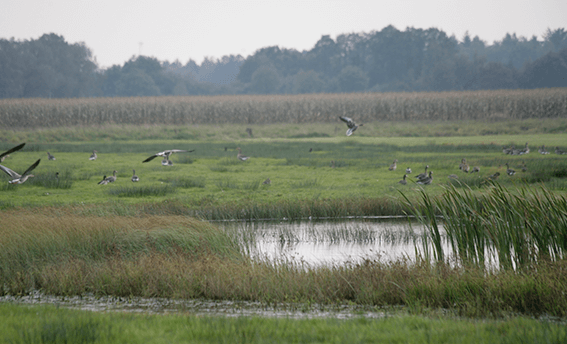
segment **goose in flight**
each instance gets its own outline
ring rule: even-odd
[[[237,158],[242,161],[245,161],[249,159],[249,157],[242,154],[241,152],[241,148],[238,147],[237,150],[240,152],[237,154]]]
[[[39,159],[33,164],[21,175],[8,168],[4,166],[0,165],[0,169],[10,176],[13,179],[8,182],[11,184],[23,184],[28,178],[33,177],[35,176],[29,173],[36,168],[39,164],[41,160],[42,159]]]
[[[189,150],[191,151],[185,150],[173,149],[171,150],[166,150],[162,152],[157,153],[149,157],[143,161],[143,163],[148,162],[154,159],[159,156],[164,157],[164,161],[169,159],[170,156],[175,153],[188,152],[192,152],[195,150]],[[169,164],[170,163],[164,164],[162,160],[162,165],[173,165],[171,164],[173,163]]]
[[[365,124],[361,124],[357,125],[351,118],[342,116],[339,116],[340,119],[346,123],[349,129],[347,130],[346,135],[350,137],[359,126],[363,126]]]
[[[12,148],[7,151],[0,154],[0,162],[2,162],[5,158],[9,156],[9,154],[19,150],[23,148],[25,144],[26,143],[23,143],[19,145]]]

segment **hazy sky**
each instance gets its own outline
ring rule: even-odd
[[[122,64],[133,56],[140,54],[171,62],[178,60],[184,64],[191,58],[200,64],[205,56],[217,58],[231,54],[247,56],[264,47],[277,45],[283,48],[294,48],[300,51],[311,49],[322,35],[330,35],[334,39],[339,34],[378,31],[391,24],[401,31],[408,27],[425,29],[435,27],[461,39],[467,30],[473,38],[476,34],[490,44],[503,38],[507,32],[530,38],[535,35],[541,40],[546,29],[567,28],[567,0],[482,0],[470,1],[448,0],[389,0],[385,1],[349,0],[302,1],[296,0],[162,0],[156,1],[124,0],[2,0],[0,7],[0,38],[22,40],[36,39],[47,32],[62,35],[69,43],[84,42],[92,51],[100,67],[105,68],[115,64]]]

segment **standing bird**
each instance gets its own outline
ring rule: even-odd
[[[425,172],[423,173],[421,173],[415,176],[415,178],[420,179],[426,178],[427,176],[427,171],[429,167],[429,165],[426,165],[425,170]]]
[[[242,149],[238,147],[237,150],[240,152],[237,154],[237,158],[242,161],[245,161],[249,159],[249,157],[242,154],[241,150]]]
[[[418,184],[423,185],[427,185],[431,184],[433,178],[432,177],[432,171],[429,171],[429,175],[426,177],[418,180],[417,183]]]
[[[406,179],[407,175],[405,174],[404,173],[403,179],[398,182],[399,183],[403,185],[406,185],[407,183]]]
[[[21,149],[25,146],[25,143],[23,143],[19,145],[12,148],[7,151],[0,154],[0,162],[1,162],[7,157],[8,157],[10,153],[12,153]]]
[[[351,118],[342,116],[339,116],[340,119],[346,123],[349,129],[347,130],[346,134],[347,136],[351,136],[356,129],[360,126],[363,126],[364,124],[357,125]]]
[[[93,161],[97,159],[97,153],[96,155],[97,151],[95,150],[93,150],[93,154],[89,157],[89,160]]]
[[[135,170],[133,170],[133,174],[132,179],[131,177],[132,182],[137,182],[139,181],[139,177],[136,174]]]
[[[162,165],[171,165],[174,163],[169,163],[169,158],[172,154],[176,153],[185,152],[192,152],[195,150],[189,150],[191,151],[185,150],[174,149],[170,150],[166,150],[162,152],[157,153],[149,157],[143,161],[143,163],[148,162],[154,159],[159,156],[164,157],[163,162],[162,160]],[[166,161],[166,164],[164,164],[164,161]]]
[[[39,164],[41,159],[39,159],[33,164],[21,175],[8,168],[4,166],[0,165],[0,169],[10,176],[13,179],[8,182],[8,183],[13,184],[23,184],[28,178],[33,177],[35,176],[29,173],[36,168]]]
[[[395,171],[397,167],[397,161],[399,160],[395,159],[391,165],[389,166],[389,170],[391,171]]]
[[[412,172],[411,168],[409,167],[407,167],[406,170],[406,174],[411,174]]]
[[[560,147],[556,146],[555,149],[555,153],[561,155],[566,154],[566,152],[558,148]]]
[[[538,150],[539,153],[543,155],[546,155],[550,153],[546,150],[545,145],[542,145]]]
[[[478,166],[474,166],[476,167],[473,167],[471,174],[476,172],[480,172],[480,168]]]
[[[48,160],[56,160],[56,158],[48,152],[47,151]]]
[[[515,170],[509,168],[509,164],[508,163],[504,164],[507,166],[507,170],[506,171],[507,175],[512,176],[516,173]]]

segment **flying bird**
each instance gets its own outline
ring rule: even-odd
[[[39,164],[41,160],[42,159],[39,159],[33,164],[21,175],[10,169],[4,166],[0,165],[0,169],[10,176],[13,179],[8,182],[11,184],[23,184],[28,178],[33,177],[35,176],[29,173],[36,168]]]
[[[2,162],[9,154],[19,150],[23,148],[25,144],[26,143],[23,143],[19,145],[12,148],[5,152],[0,154],[0,162]]]
[[[346,135],[350,137],[359,126],[363,126],[364,124],[357,125],[351,118],[342,116],[339,116],[340,119],[346,123],[349,129],[347,130]]]
[[[166,150],[162,152],[157,153],[149,157],[143,161],[143,163],[148,162],[160,156],[165,158],[163,159],[169,161],[169,157],[173,154],[175,153],[188,152],[192,152],[195,150],[189,150],[191,151],[185,150],[173,149],[171,150]],[[162,165],[173,165],[171,164],[173,163],[169,164],[170,163],[164,164],[162,160]]]

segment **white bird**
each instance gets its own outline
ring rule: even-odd
[[[237,158],[242,161],[245,161],[249,159],[249,157],[242,154],[241,152],[241,148],[238,147],[237,150],[240,152],[237,154]]]
[[[133,174],[132,179],[131,177],[132,182],[137,182],[139,181],[139,177],[136,175],[135,170],[133,170]]]
[[[41,160],[42,159],[39,159],[33,164],[21,175],[10,169],[4,166],[0,165],[0,169],[10,176],[13,179],[8,182],[11,184],[23,184],[28,178],[33,177],[35,176],[29,173],[38,166]]]
[[[0,154],[0,162],[2,162],[5,158],[9,156],[9,154],[19,150],[23,148],[25,144],[26,143],[23,143],[19,145],[12,148],[7,151]]]
[[[97,153],[96,155],[97,151],[95,150],[93,150],[93,154],[89,157],[89,161],[90,160],[92,161],[97,159]]]
[[[195,150],[189,150],[191,151],[185,150],[174,149],[170,150],[166,150],[162,152],[157,153],[149,157],[143,161],[143,163],[148,162],[159,156],[164,157],[164,158],[161,165],[172,165],[172,163],[168,163],[164,164],[164,161],[169,161],[169,157],[173,154],[175,153],[188,152],[192,152]]]
[[[357,125],[351,118],[342,116],[339,116],[340,119],[346,123],[349,129],[347,130],[346,135],[350,137],[359,126],[363,126],[364,124]]]

